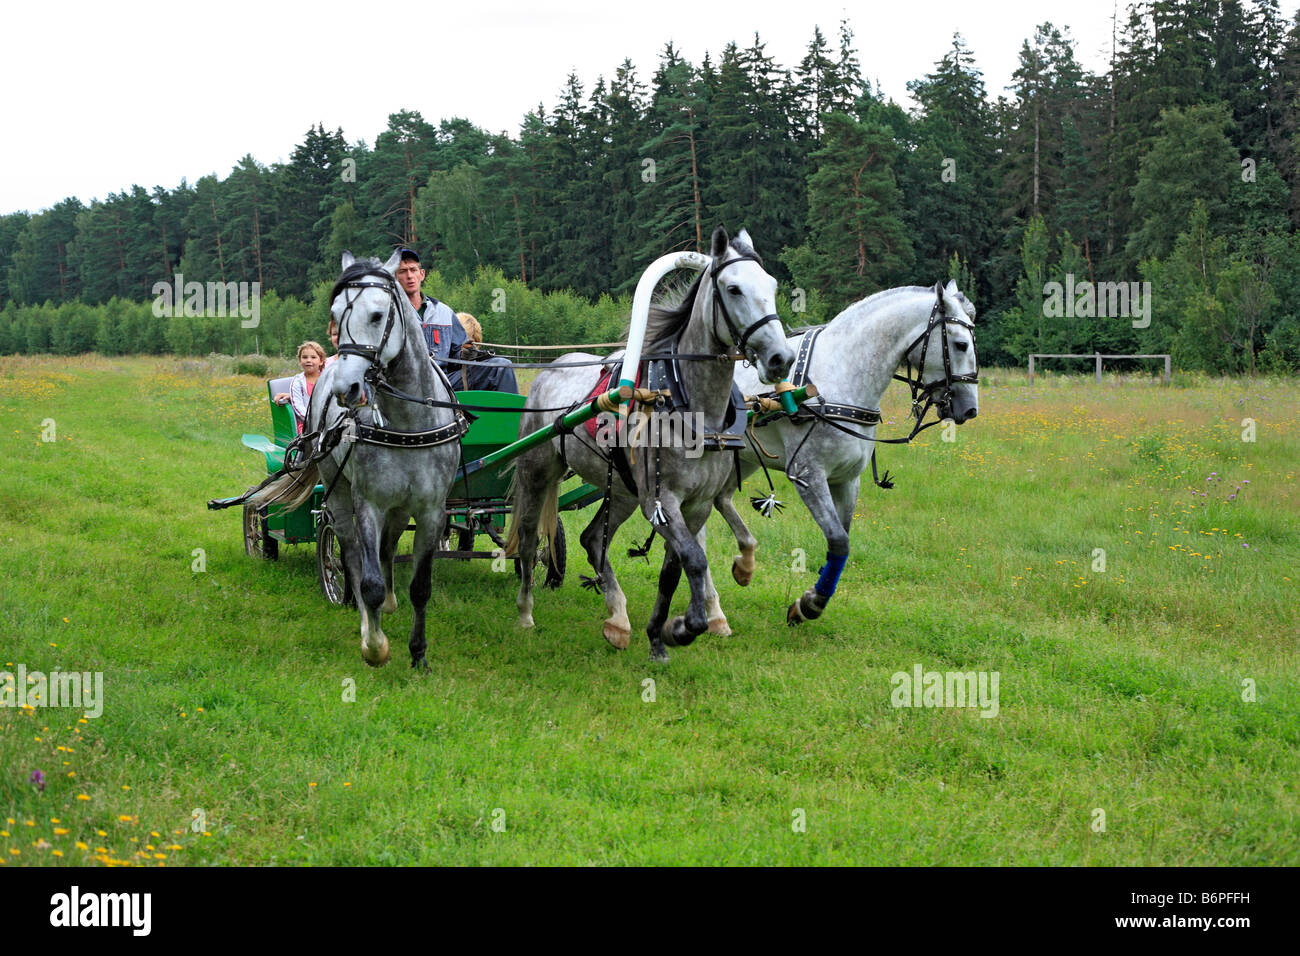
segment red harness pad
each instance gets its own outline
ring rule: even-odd
[[[588,402],[607,392],[613,387],[613,376],[616,370],[615,368],[609,368],[604,371],[593,389],[583,401]],[[586,421],[584,427],[590,437],[594,440],[597,434],[599,415],[595,415]],[[624,419],[618,418],[616,427],[621,435],[625,423]],[[638,374],[636,378],[636,383],[639,387],[641,377],[638,369]],[[634,403],[629,403],[629,413]],[[621,365],[617,370],[621,371]]]

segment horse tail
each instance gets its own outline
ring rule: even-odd
[[[507,493],[507,498],[511,505],[510,520],[504,549],[504,557],[516,557],[518,553],[521,520],[526,507],[521,509],[519,495],[521,470],[516,468],[510,482]],[[548,542],[554,541],[559,519],[558,500],[562,474],[547,484],[542,503],[538,520],[538,532],[545,536]]]
[[[510,517],[506,539],[503,549],[504,556],[513,557],[517,554],[519,541],[519,512],[517,506],[517,495],[519,476],[519,471],[516,467],[507,488],[506,498],[510,505]]]
[[[317,463],[313,461],[301,470],[288,472],[265,486],[246,499],[245,503],[257,507],[272,504],[280,505],[289,511],[298,508],[310,499],[319,480]]]
[[[539,526],[548,543],[554,542],[559,518],[558,500],[559,494],[560,480],[552,481],[548,486],[541,513]]]

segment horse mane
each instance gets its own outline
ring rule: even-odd
[[[651,343],[673,338],[684,329],[689,321],[704,274],[700,271],[688,284],[677,283],[653,299],[649,309],[644,341]],[[630,331],[630,320],[624,331],[625,341]]]
[[[861,309],[855,309],[852,320],[859,319],[879,306],[886,300],[907,293],[914,294],[919,293],[933,296],[935,289],[929,286],[912,285],[884,289],[853,304]],[[962,306],[968,317],[974,318],[974,304],[964,292],[958,290],[955,297]],[[849,322],[851,305],[825,325],[828,325],[842,317]],[[796,330],[796,334],[815,326],[810,325]],[[968,303],[970,308],[965,308]]]

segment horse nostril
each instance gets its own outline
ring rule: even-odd
[[[977,417],[978,412],[977,408],[970,408],[967,413],[964,420],[968,421]]]

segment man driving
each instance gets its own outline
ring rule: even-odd
[[[468,365],[456,360],[462,357],[461,350],[470,340],[456,314],[448,305],[423,294],[421,288],[426,274],[415,251],[402,247],[400,262],[396,272],[397,281],[419,317],[431,358],[445,371],[457,390],[465,388],[509,392],[518,392],[513,369],[508,361],[497,357],[481,358]],[[469,354],[479,354],[470,342]]]

